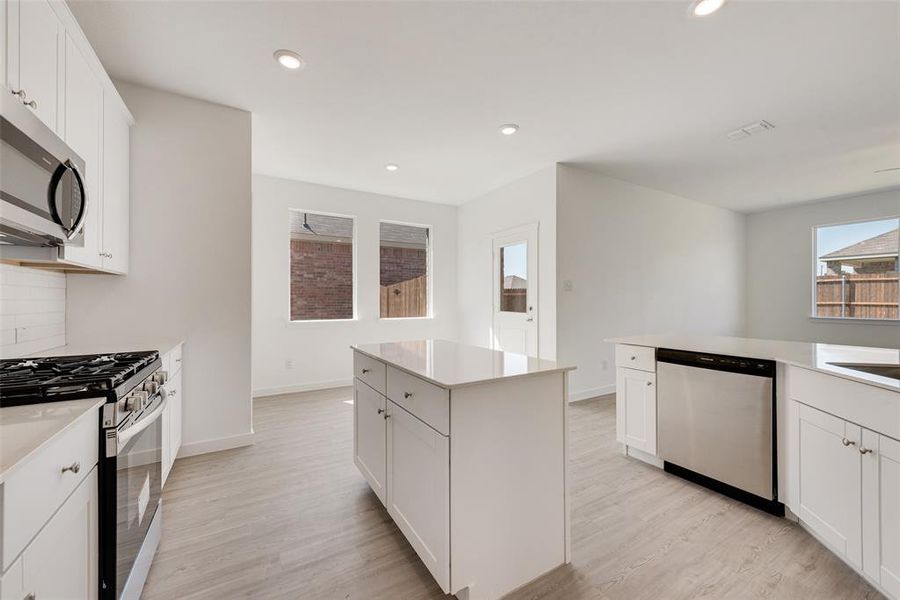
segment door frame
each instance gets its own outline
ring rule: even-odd
[[[527,241],[527,268],[529,272],[533,269],[533,281],[527,281],[527,287],[526,306],[533,307],[530,311],[526,308],[526,315],[529,311],[534,320],[535,338],[535,356],[541,357],[540,340],[540,314],[539,289],[540,273],[539,264],[540,224],[538,220],[511,228],[496,231],[491,234],[491,270],[492,274],[491,293],[491,348],[496,349],[494,333],[497,329],[496,316],[499,311],[500,299],[500,291],[499,284],[500,278],[498,252],[498,248],[519,241]]]

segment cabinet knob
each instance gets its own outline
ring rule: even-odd
[[[377,414],[384,414],[385,412],[385,410],[380,408],[378,409],[377,410]]]
[[[392,416],[389,414],[384,414],[383,418],[386,420],[390,418]]]
[[[653,382],[651,381],[647,381],[646,384],[648,387],[653,385]]]
[[[630,358],[630,360],[634,361],[635,359],[636,361],[636,356],[634,355],[633,354]]]
[[[409,392],[404,392],[404,394],[403,395],[405,399],[407,399],[413,396],[413,393]]]
[[[856,442],[848,439],[846,438],[842,438],[842,443],[845,447],[852,446],[856,445]]]
[[[859,450],[858,448],[859,453],[863,455],[872,453],[874,451],[871,449],[863,447],[859,447]]]
[[[370,372],[370,369],[363,368],[361,372],[363,373],[361,374],[366,374]]]
[[[79,473],[80,469],[80,463],[77,461],[70,465],[62,468],[61,471],[62,473],[71,472],[75,474]]]

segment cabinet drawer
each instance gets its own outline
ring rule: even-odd
[[[84,415],[67,431],[60,434],[13,473],[3,484],[2,515],[2,553],[4,570],[10,564],[79,484],[91,471],[98,461],[99,433],[99,416],[95,409]],[[78,473],[62,469],[78,463]]]
[[[655,348],[650,347],[620,344],[616,344],[616,366],[636,369],[655,373],[656,369]]]
[[[354,376],[358,378],[375,390],[382,394],[385,394],[386,366],[387,365],[358,352],[354,352]]]
[[[387,398],[397,404],[444,435],[449,435],[449,391],[436,386],[392,367],[387,368]]]

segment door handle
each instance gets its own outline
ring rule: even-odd
[[[534,318],[532,317],[528,317],[527,319],[526,317],[526,322],[533,322],[534,320]]]

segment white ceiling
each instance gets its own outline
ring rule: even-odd
[[[718,13],[703,19],[687,17],[687,1],[565,3],[459,2],[102,2],[72,1],[74,13],[112,76],[253,111],[253,172],[430,201],[459,204],[558,161],[572,163],[653,188],[742,211],[900,185],[900,171],[875,175],[874,170],[900,166],[900,2],[783,2],[731,1]],[[296,49],[308,63],[305,71],[289,72],[276,65],[271,53],[278,48]],[[726,139],[726,132],[764,118],[777,129],[739,141]],[[499,135],[498,126],[511,121],[522,127],[513,137]],[[401,165],[395,174],[383,169],[389,161]]]

